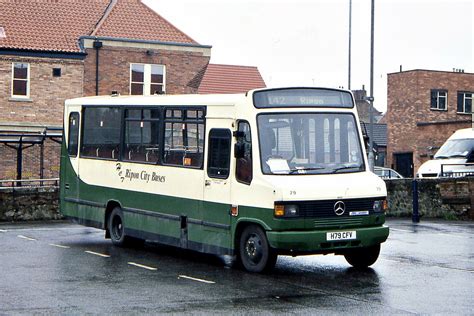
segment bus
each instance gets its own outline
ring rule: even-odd
[[[275,265],[278,255],[342,254],[348,263],[357,268],[366,268],[377,261],[381,244],[388,238],[389,228],[384,225],[387,205],[385,183],[369,170],[357,111],[352,93],[346,89],[304,88],[255,89],[244,94],[210,95],[102,96],[72,99],[65,102],[63,143],[61,154],[60,185],[60,208],[63,215],[77,223],[105,230],[105,235],[116,246],[132,245],[146,240],[200,252],[234,256],[236,262],[248,272],[270,271]]]

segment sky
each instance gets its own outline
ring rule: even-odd
[[[211,63],[253,66],[257,66],[268,87],[295,86],[342,87],[348,89],[349,0],[142,0],[170,22],[200,44],[212,46]],[[374,73],[374,105],[381,111],[386,111],[387,73],[399,72],[401,65],[403,70],[424,69],[451,71],[455,68],[473,73],[474,35],[473,21],[474,5],[472,0],[375,0]],[[361,89],[363,85],[370,95],[370,22],[371,0],[352,0],[352,48],[351,89]]]

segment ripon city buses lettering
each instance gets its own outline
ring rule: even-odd
[[[147,183],[151,181],[154,182],[158,182],[163,183],[166,181],[166,177],[160,175],[155,172],[149,173],[147,171],[143,170],[139,172],[135,172],[130,169],[126,169],[124,178],[130,179],[128,180],[130,181],[137,180],[144,181]]]

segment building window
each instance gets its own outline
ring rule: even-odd
[[[130,95],[148,95],[161,94],[165,93],[165,66],[161,65],[149,64],[131,64],[130,71]]]
[[[457,112],[460,113],[465,114],[469,114],[473,113],[472,108],[472,97],[473,93],[471,92],[458,92],[457,97]]]
[[[53,68],[52,73],[53,77],[61,77],[61,68]]]
[[[433,110],[441,110],[445,111],[447,108],[447,98],[448,92],[445,90],[431,90],[431,104],[430,108]]]
[[[12,68],[13,77],[12,84],[12,97],[28,98],[30,93],[29,78],[30,74],[29,67],[29,63],[13,63]]]

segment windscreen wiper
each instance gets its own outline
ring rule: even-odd
[[[332,173],[336,173],[341,170],[352,169],[356,168],[360,170],[362,166],[363,165],[357,165],[359,166],[355,165],[357,166],[344,166],[336,168],[332,171]]]
[[[290,170],[289,174],[294,174],[299,172],[300,171],[309,171],[325,169],[324,167],[310,167],[306,168],[295,168]]]

